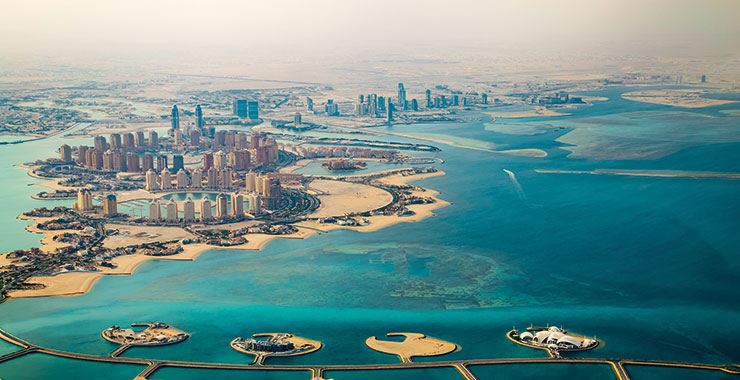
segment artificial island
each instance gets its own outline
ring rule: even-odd
[[[428,368],[451,368],[456,370],[464,380],[477,380],[476,367],[492,365],[565,363],[588,365],[609,365],[618,380],[631,380],[627,367],[645,366],[701,369],[740,375],[740,367],[733,365],[704,364],[662,361],[604,358],[580,358],[560,355],[557,350],[574,353],[564,346],[550,349],[550,357],[476,359],[460,360],[414,361],[412,357],[428,357],[444,355],[461,349],[457,344],[417,333],[407,332],[387,333],[388,337],[403,337],[403,341],[381,340],[374,336],[366,339],[365,344],[371,350],[397,356],[402,362],[383,364],[329,365],[306,365],[264,364],[267,358],[308,354],[323,348],[323,343],[287,333],[272,333],[256,334],[250,339],[235,338],[230,343],[231,348],[243,353],[256,356],[252,363],[217,363],[138,358],[121,356],[131,346],[152,347],[183,342],[190,335],[160,322],[148,323],[136,323],[131,326],[147,326],[145,330],[138,332],[113,326],[103,331],[102,338],[119,346],[107,355],[96,355],[58,350],[33,344],[0,329],[1,339],[22,349],[0,356],[0,363],[18,358],[33,353],[86,361],[129,364],[146,366],[134,379],[139,380],[149,379],[159,370],[167,367],[188,368],[269,371],[286,371],[305,372],[313,380],[330,379],[326,374],[341,371],[386,370],[406,370]],[[571,342],[565,337],[572,336],[559,328],[534,328],[528,329],[549,335],[560,334],[560,340]],[[508,339],[520,344],[520,336],[529,332],[519,334],[513,330],[506,335]],[[589,348],[597,348],[592,343]]]

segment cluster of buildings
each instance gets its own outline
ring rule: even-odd
[[[411,111],[419,111],[420,107],[418,99],[413,98],[408,100],[406,90],[403,83],[398,83],[398,89],[396,98],[380,96],[376,94],[359,95],[358,101],[354,105],[354,114],[357,116],[366,116],[377,118],[384,117],[388,123],[392,121],[396,110]],[[431,89],[425,90],[425,106],[427,109],[436,108],[444,108],[452,106],[468,106],[474,104],[488,104],[488,96],[484,93],[480,94],[472,93],[465,94],[459,93],[433,95]],[[324,106],[324,113],[328,116],[339,116],[340,112],[337,104],[332,99],[328,99]],[[313,111],[313,100],[307,97],[306,102],[308,111]],[[437,86],[437,89],[451,92],[445,86]]]
[[[367,148],[336,146],[313,146],[305,145],[305,146],[285,144],[281,148],[286,151],[294,153],[300,157],[313,158],[347,157],[362,158],[371,158],[393,160],[398,158],[398,151],[392,150],[379,150]]]
[[[576,104],[580,104],[584,103],[581,97],[574,97],[565,92],[561,91],[552,95],[546,96],[533,96],[528,99],[529,103],[532,104],[544,106],[551,105]]]
[[[251,338],[248,339],[244,340],[237,339],[233,344],[236,346],[248,351],[271,352],[286,352],[296,349],[293,343],[289,341],[280,339],[258,340]]]
[[[183,213],[181,218],[178,204],[172,199],[166,202],[156,199],[151,200],[149,204],[149,214],[148,221],[155,223],[161,223],[172,224],[181,222],[193,222],[198,221],[205,223],[221,220],[239,219],[246,216],[244,205],[245,197],[237,191],[228,196],[223,193],[217,195],[215,201],[211,201],[207,195],[198,201],[200,210],[199,214],[196,218],[195,202],[189,196],[183,203],[182,209]],[[247,211],[254,216],[260,215],[262,211],[261,203],[261,198],[259,194],[248,194],[246,198],[248,202],[248,207]]]
[[[329,159],[325,165],[328,170],[332,171],[349,170],[353,170],[363,168],[366,166],[366,162],[360,161],[350,160],[342,158],[337,158],[333,159]]]
[[[567,334],[566,332],[555,326],[550,327],[533,333],[529,331],[525,331],[519,334],[519,339],[525,343],[537,346],[545,347],[556,350],[582,349],[595,347],[598,343],[595,339],[585,338],[580,339],[572,335]]]

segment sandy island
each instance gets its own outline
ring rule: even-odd
[[[498,118],[522,118],[526,117],[555,116],[567,116],[571,113],[565,113],[556,111],[543,106],[537,106],[533,109],[524,111],[500,112],[483,112],[491,117]]]
[[[278,238],[304,239],[314,234],[339,229],[349,229],[364,232],[376,231],[396,223],[417,221],[433,215],[433,210],[451,204],[445,201],[435,198],[435,202],[428,204],[406,205],[415,214],[408,216],[382,215],[366,217],[370,224],[359,226],[342,226],[334,224],[324,224],[317,221],[304,221],[294,224],[298,229],[296,233],[284,235],[248,234],[246,244],[227,247],[219,247],[201,243],[182,245],[184,251],[170,256],[150,256],[138,253],[116,257],[110,260],[117,268],[102,268],[98,271],[90,272],[67,272],[51,276],[31,277],[27,282],[43,284],[44,288],[38,289],[16,290],[9,292],[9,299],[57,296],[75,296],[87,293],[102,276],[111,275],[131,275],[141,263],[151,260],[195,260],[201,253],[211,250],[261,250],[268,241]],[[316,180],[308,187],[322,192],[318,196],[322,201],[322,205],[309,217],[340,216],[354,212],[371,210],[384,206],[392,201],[391,194],[376,187],[348,182],[329,180]],[[107,224],[106,229],[117,229],[118,233],[105,239],[102,245],[112,248],[134,245],[149,241],[165,241],[193,237],[190,233],[179,227],[155,226],[133,226],[118,224]],[[391,175],[380,179],[383,183],[401,185],[413,181],[446,174],[440,170],[436,172],[404,176],[400,174]],[[42,250],[52,255],[56,247],[52,240],[53,236],[66,231],[39,231],[33,225],[28,227],[29,231],[43,233]],[[412,191],[414,195],[429,197],[434,197],[440,193],[432,190],[424,189]],[[38,222],[50,219],[23,217]],[[7,260],[4,255],[0,257],[0,264],[4,264]],[[144,195],[145,191],[136,191],[137,195]],[[131,199],[140,198],[130,194]]]
[[[734,103],[738,101],[713,99],[701,97],[709,92],[705,90],[699,89],[669,89],[667,90],[650,90],[629,92],[622,94],[623,98],[629,100],[664,105],[688,108],[700,108],[727,104]]]

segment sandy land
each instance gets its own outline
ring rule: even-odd
[[[568,113],[563,113],[553,110],[549,109],[545,107],[538,106],[531,110],[511,112],[483,112],[491,117],[498,118],[522,118],[527,117],[550,116],[564,116],[571,115]]]
[[[115,229],[120,230],[118,234],[106,237],[103,243],[104,247],[113,249],[132,245],[162,241],[181,240],[187,238],[193,238],[192,234],[179,227],[157,226],[135,226],[119,224],[106,224],[106,229]]]
[[[668,90],[656,90],[636,91],[622,94],[623,98],[628,100],[680,107],[689,108],[700,108],[727,104],[734,103],[738,101],[711,99],[701,97],[708,92],[700,89],[670,89]]]
[[[396,355],[404,362],[409,362],[412,357],[421,356],[434,356],[446,354],[455,351],[458,347],[456,344],[438,339],[429,337],[418,333],[388,333],[387,336],[404,336],[405,338],[403,342],[379,340],[374,336],[367,339],[365,343],[369,347],[374,350],[385,353]]]
[[[676,178],[740,178],[740,173],[707,172],[697,171],[661,170],[630,170],[608,169],[598,169],[591,171],[550,170],[536,169],[536,173],[561,174],[581,174],[604,175],[615,175],[630,176],[653,177]]]
[[[26,220],[30,220],[35,222],[26,227],[26,230],[30,232],[45,235],[41,240],[41,244],[40,251],[47,253],[56,253],[56,248],[70,245],[67,243],[57,242],[53,240],[54,236],[64,233],[80,233],[80,231],[71,229],[59,230],[41,230],[36,227],[36,224],[57,218],[55,217],[50,217],[40,218],[30,217],[20,214],[17,219]]]
[[[495,151],[496,153],[507,154],[516,156],[531,157],[535,157],[539,158],[543,157],[547,157],[549,155],[544,150],[532,148],[523,149],[501,150]]]
[[[59,182],[65,180],[65,178],[58,178],[50,179],[46,177],[41,177],[35,174],[34,170],[40,166],[32,166],[20,164],[16,167],[28,169],[27,175],[34,178],[40,179],[47,180],[47,182],[38,183],[33,185],[44,187],[53,190],[58,190],[62,191],[71,190],[78,190],[78,187],[72,187],[60,185]]]
[[[312,217],[323,218],[333,216],[340,216],[351,213],[362,212],[376,209],[385,206],[393,201],[393,196],[388,192],[379,188],[362,184],[330,180],[314,180],[307,187],[316,192],[321,203],[318,209],[308,216]]]
[[[9,298],[28,298],[54,296],[73,296],[86,294],[100,277],[108,275],[131,275],[139,264],[151,260],[180,260],[193,261],[202,253],[210,250],[260,250],[270,241],[277,238],[304,239],[314,234],[342,228],[366,232],[374,231],[396,223],[417,221],[433,215],[432,210],[451,204],[438,198],[436,203],[407,206],[416,214],[409,216],[371,216],[369,225],[354,227],[314,222],[301,222],[294,225],[299,229],[295,234],[283,235],[249,234],[244,237],[249,241],[245,244],[228,247],[217,247],[202,243],[183,245],[183,251],[173,256],[151,256],[137,254],[115,257],[111,261],[117,268],[103,268],[96,272],[70,272],[51,276],[31,277],[28,282],[44,284],[45,288],[34,290],[17,290],[9,293]],[[146,236],[160,234],[170,239],[183,234],[190,236],[187,232],[177,227],[142,227],[110,224],[107,228],[114,227],[137,234],[143,232]],[[446,174],[443,171],[408,176],[394,175],[383,178],[383,182],[391,184],[404,184],[408,182]],[[130,236],[112,236],[103,243],[108,246],[119,244],[125,244],[127,239],[131,239],[128,244],[138,244],[142,241]],[[326,184],[326,189],[347,193],[351,197],[353,191],[335,184]],[[439,193],[430,189],[425,191],[415,191],[414,194],[433,197]],[[386,191],[369,186],[365,186],[385,193],[390,197]],[[55,235],[61,231],[54,231]],[[0,260],[6,260],[3,256]]]

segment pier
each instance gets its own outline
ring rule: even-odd
[[[691,369],[716,370],[740,376],[740,366],[733,364],[723,365],[630,359],[594,358],[554,358],[550,357],[536,358],[504,358],[425,362],[409,362],[382,364],[344,365],[263,365],[196,362],[121,357],[112,355],[95,355],[69,352],[40,346],[27,342],[5,331],[0,328],[0,339],[20,347],[20,350],[0,357],[0,362],[12,360],[30,353],[39,353],[54,356],[87,361],[140,365],[145,367],[135,380],[143,380],[147,379],[160,369],[166,367],[209,369],[248,370],[271,370],[305,372],[309,376],[320,378],[325,371],[381,370],[398,369],[441,368],[453,368],[458,371],[463,379],[470,380],[478,380],[469,367],[487,365],[568,363],[577,364],[606,364],[611,366],[618,380],[631,380],[625,366],[658,366]]]

